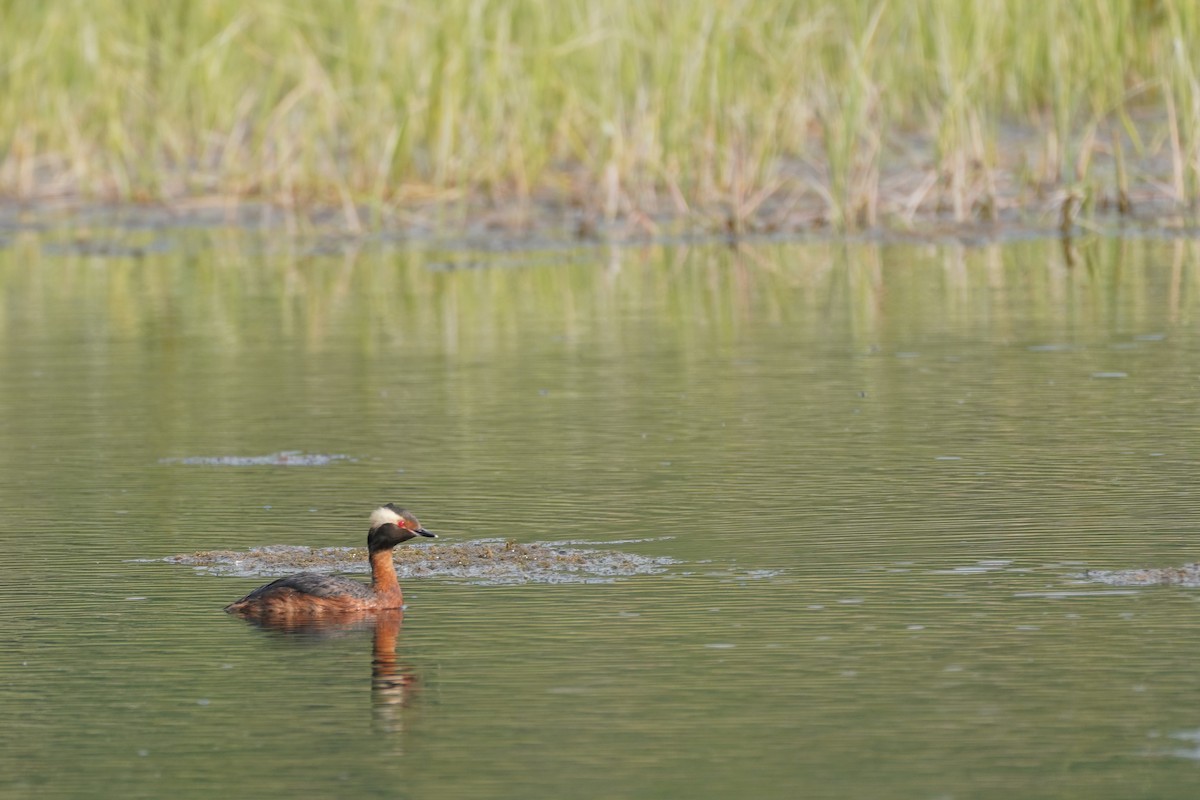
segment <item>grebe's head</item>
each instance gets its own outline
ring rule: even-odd
[[[368,537],[368,550],[389,549],[418,536],[437,538],[435,534],[423,528],[415,516],[406,510],[389,503],[374,510],[370,518],[370,531]]]

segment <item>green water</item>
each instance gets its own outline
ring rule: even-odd
[[[985,246],[778,245],[561,250],[495,254],[303,242],[217,231],[10,234],[0,264],[0,797],[1192,798],[1200,788],[1200,589],[1117,589],[1072,578],[1080,569],[1182,564],[1197,558],[1200,444],[1200,246],[1192,242],[1101,239],[1080,243],[1070,265],[1057,241]],[[371,507],[400,501],[449,542],[500,536],[530,543],[580,539],[608,549],[676,559],[666,572],[596,583],[486,585],[433,578],[406,583],[407,610],[384,685],[370,627],[305,635],[257,629],[219,609],[263,580],[217,576],[151,560],[190,550],[282,544],[361,545]],[[351,456],[322,466],[203,466],[171,460],[287,452]]]

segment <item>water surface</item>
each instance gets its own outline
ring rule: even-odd
[[[13,797],[375,797],[1194,797],[1200,782],[1200,593],[1183,587],[1115,587],[1078,580],[1083,570],[1181,564],[1196,559],[1200,252],[1194,242],[1100,239],[1080,243],[1069,259],[1056,241],[981,246],[782,244],[478,253],[280,240],[222,231],[144,233],[88,231],[114,247],[75,249],[78,231],[14,236],[0,252],[0,631],[0,793]],[[219,611],[261,581],[159,561],[175,553],[272,545],[361,546],[371,507],[400,501],[452,544],[496,537],[530,544],[567,541],[673,561],[664,571],[590,583],[475,582],[447,576],[408,580],[404,619],[332,630],[266,631]],[[286,451],[306,456],[293,464],[262,459]]]

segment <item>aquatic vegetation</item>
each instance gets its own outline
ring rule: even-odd
[[[514,541],[484,539],[456,544],[436,544],[421,548],[401,549],[394,553],[397,575],[402,581],[409,578],[432,577],[487,584],[607,582],[619,577],[659,573],[675,562],[670,558],[561,546],[551,543],[518,543]],[[312,572],[363,573],[368,572],[366,548],[282,546],[255,547],[247,551],[203,551],[166,557],[167,562],[194,566],[212,574],[263,577],[283,576],[300,570]]]
[[[338,224],[357,230],[376,224],[525,226],[539,209],[586,237],[621,226],[650,235],[675,221],[728,234],[819,226],[910,225],[917,219],[993,221],[1033,210],[1067,228],[1105,207],[1120,213],[1186,211],[1200,196],[1200,73],[1191,51],[1200,39],[1200,9],[1181,0],[913,2],[786,0],[737,4],[541,2],[482,3],[459,0],[300,5],[274,0],[248,5],[225,0],[177,6],[102,0],[84,4],[12,3],[0,28],[0,193],[23,198],[87,197],[125,201],[188,200],[192,209],[254,199],[293,210],[336,209]]]

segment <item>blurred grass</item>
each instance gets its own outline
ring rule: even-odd
[[[849,0],[747,0],[708,4],[658,1],[406,0],[303,4],[282,0],[137,3],[128,0],[0,1],[0,193],[21,198],[74,197],[135,201],[204,197],[263,200],[293,208],[338,206],[354,226],[369,223],[362,214],[393,215],[412,203],[556,204],[604,221],[694,215],[736,231],[761,222],[765,208],[784,215],[808,198],[819,210],[811,224],[873,225],[884,215],[904,221],[926,207],[962,219],[995,217],[998,202],[1021,205],[1023,192],[1060,191],[1065,214],[1117,190],[1115,178],[1095,165],[1119,149],[1143,184],[1161,186],[1178,209],[1189,209],[1200,196],[1200,74],[1192,54],[1200,40],[1200,7],[1183,0],[974,0],[968,2]],[[887,164],[904,164],[919,173],[914,180],[884,185]],[[1137,171],[1146,160],[1167,165],[1163,176]]]

